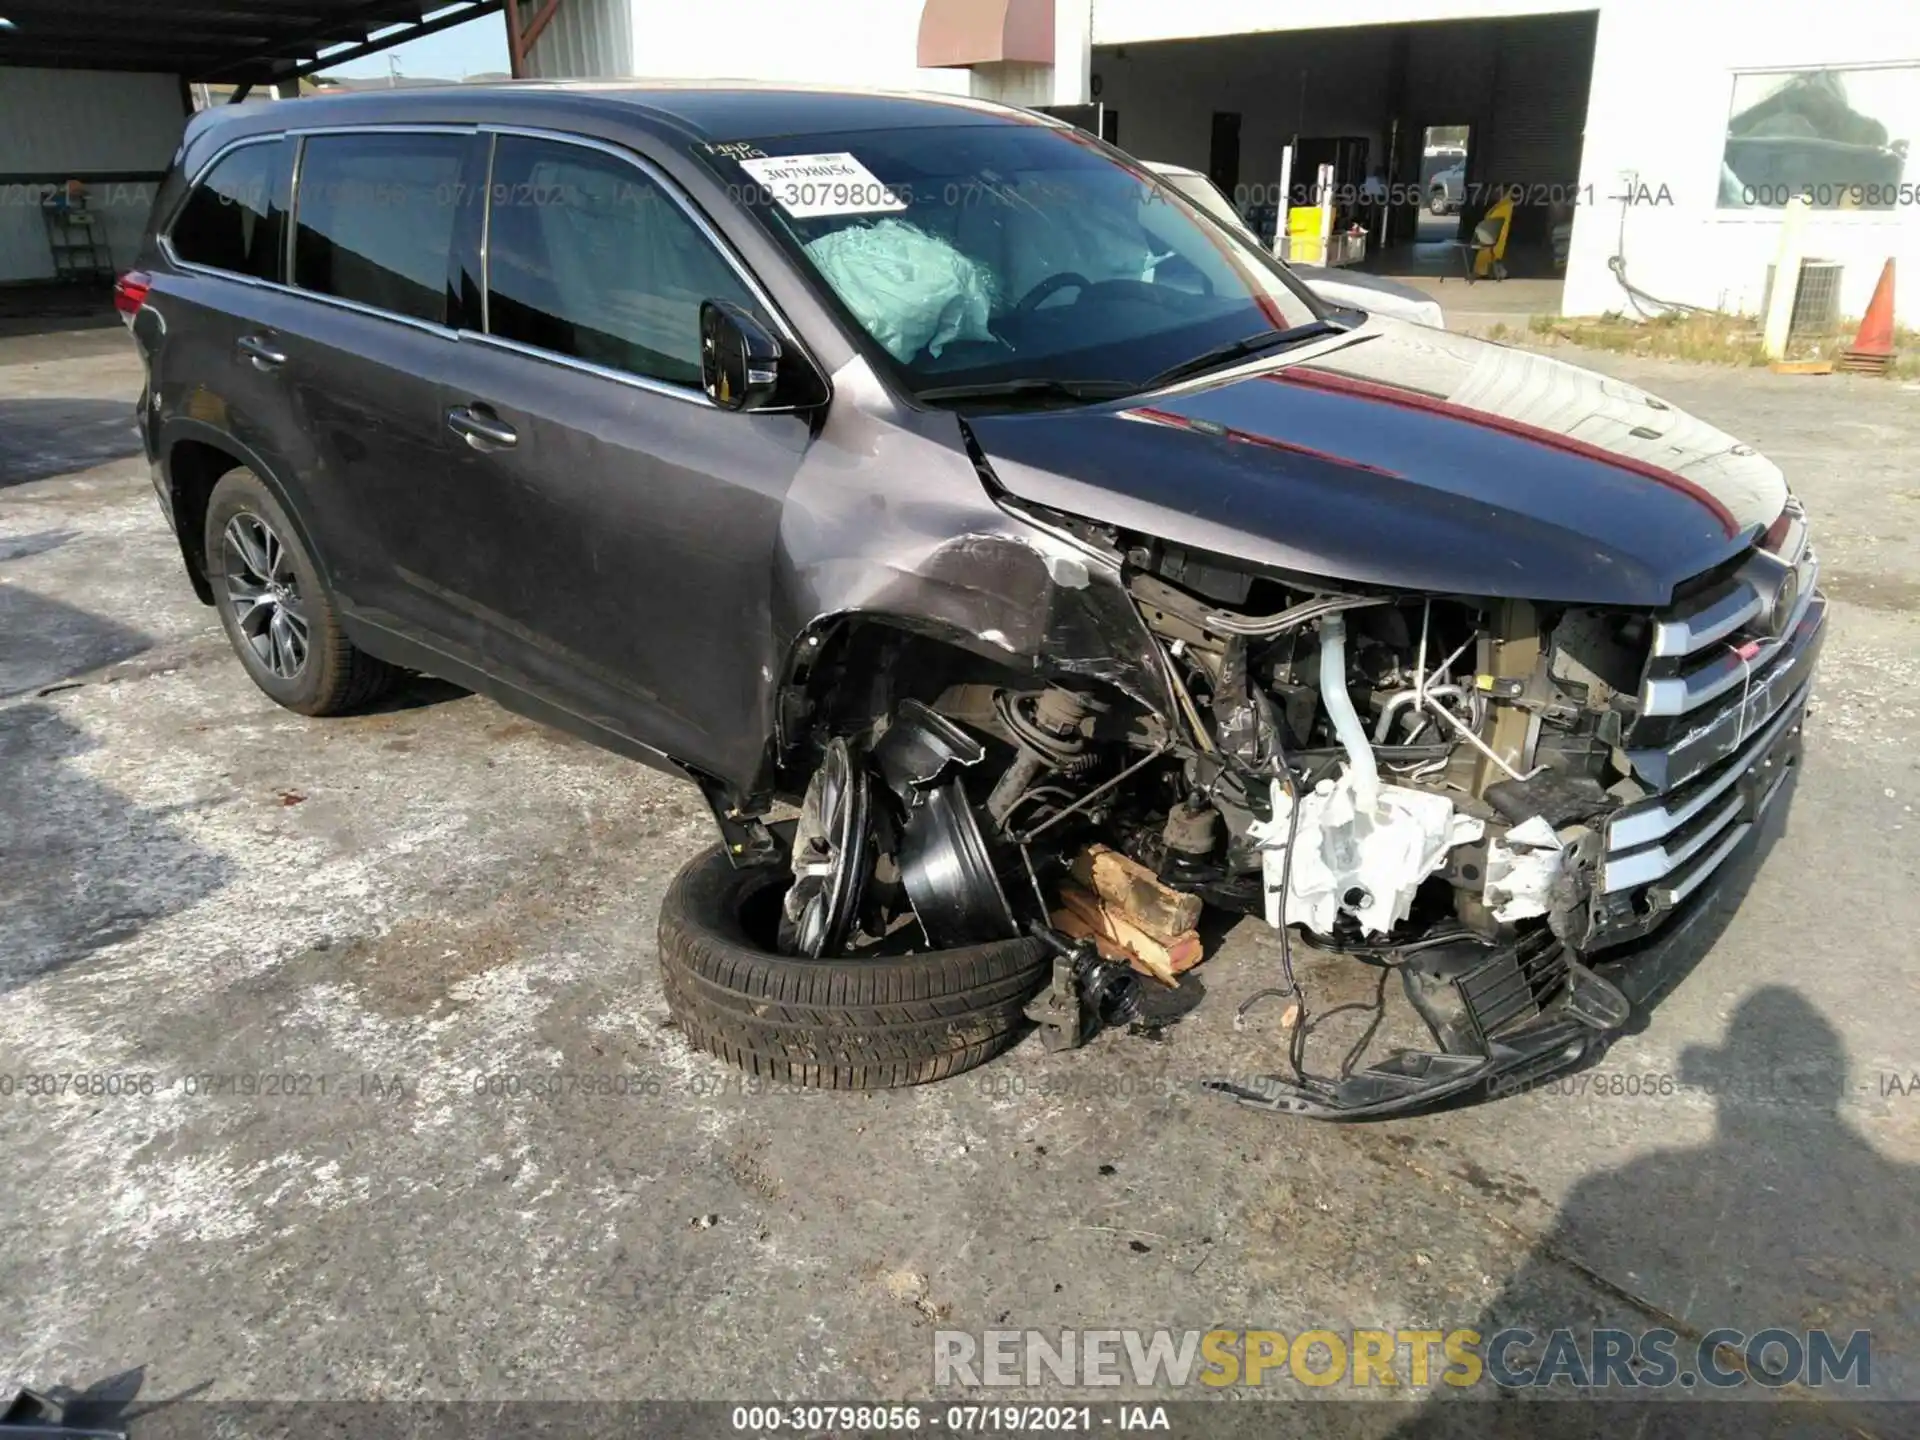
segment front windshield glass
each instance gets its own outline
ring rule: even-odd
[[[826,286],[917,391],[1024,381],[1085,386],[1133,386],[1219,346],[1313,322],[1319,310],[1277,262],[1211,220],[1163,182],[1127,167],[1079,134],[1044,124],[999,123],[784,137],[700,147],[703,157]]]
[[[1242,232],[1247,232],[1247,224],[1234,209],[1229,199],[1208,177],[1192,172],[1156,172],[1160,181],[1188,199],[1211,217],[1224,225]]]

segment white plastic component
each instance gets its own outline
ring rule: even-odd
[[[1374,754],[1347,689],[1346,674],[1344,617],[1338,611],[1323,618],[1320,635],[1319,680],[1322,703],[1327,710],[1336,735],[1348,757],[1348,775],[1352,777],[1357,806],[1361,811],[1371,811],[1378,788],[1378,774]]]
[[[1368,936],[1384,935],[1409,915],[1412,899],[1421,882],[1441,868],[1449,848],[1480,838],[1485,828],[1479,819],[1458,813],[1445,795],[1376,784],[1372,807],[1362,807],[1360,778],[1349,766],[1338,780],[1325,780],[1301,801],[1293,861],[1283,905],[1281,883],[1292,804],[1278,781],[1272,783],[1272,820],[1254,822],[1248,833],[1262,849],[1267,921],[1276,928],[1292,921],[1315,933],[1330,934],[1340,912],[1352,914]]]
[[[808,256],[865,329],[895,358],[907,362],[925,348],[937,357],[946,344],[956,339],[993,340],[988,324],[991,291],[989,279],[978,264],[945,241],[901,220],[886,218],[871,224],[857,224],[822,235],[805,245]]]
[[[1548,914],[1550,893],[1565,864],[1564,846],[1548,822],[1536,815],[1509,830],[1505,836],[1496,838],[1489,843],[1484,895],[1496,920],[1509,922]]]
[[[1268,924],[1300,923],[1311,932],[1329,934],[1341,912],[1353,915],[1366,935],[1384,935],[1409,916],[1412,899],[1421,883],[1443,866],[1449,848],[1480,838],[1485,828],[1479,819],[1458,813],[1446,795],[1380,784],[1374,753],[1347,690],[1343,616],[1337,612],[1322,619],[1320,638],[1320,697],[1349,761],[1337,780],[1325,780],[1300,801],[1297,823],[1292,822],[1293,803],[1278,780],[1272,781],[1272,819],[1252,823],[1247,831],[1261,849]],[[1291,867],[1286,860],[1290,823],[1295,833]]]

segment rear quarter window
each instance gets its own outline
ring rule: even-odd
[[[280,280],[290,171],[291,143],[283,139],[244,145],[221,156],[191,190],[168,234],[174,253],[184,262],[271,281]]]
[[[467,136],[441,133],[372,133],[309,136],[304,144],[296,202],[293,283],[300,288],[368,305],[391,313],[439,323],[447,320],[449,260],[460,203],[462,170],[470,143]]]

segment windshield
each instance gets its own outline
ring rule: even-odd
[[[1245,221],[1234,209],[1229,199],[1208,177],[1189,171],[1174,171],[1153,167],[1160,181],[1188,199],[1217,221],[1244,234],[1250,234]]]
[[[1135,387],[1211,349],[1315,321],[1319,309],[1268,255],[1207,219],[1167,184],[1125,166],[1085,137],[1050,125],[1006,123],[817,134],[699,147],[703,157],[823,283],[916,392],[1024,381],[1090,387]]]

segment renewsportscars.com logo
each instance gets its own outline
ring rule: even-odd
[[[1745,1385],[1867,1388],[1871,1382],[1871,1333],[1771,1328],[1750,1333],[1723,1327],[1691,1340],[1665,1328],[1536,1331],[1514,1326],[1484,1335],[1475,1329],[1310,1329],[1291,1334],[1275,1330],[1036,1330],[936,1331],[933,1338],[934,1387],[1259,1387],[1288,1381],[1315,1388],[1345,1385],[1355,1389],[1464,1388],[1490,1383],[1503,1388],[1729,1389]]]

